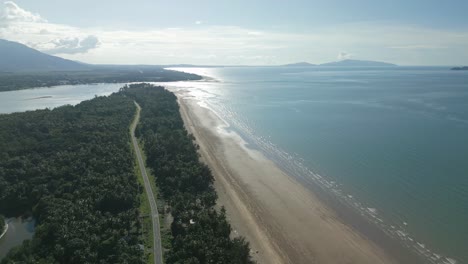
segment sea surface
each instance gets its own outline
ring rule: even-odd
[[[203,105],[211,109],[229,124],[229,129],[236,131],[254,148],[259,149],[293,177],[306,184],[311,183],[329,192],[361,214],[403,245],[425,257],[428,263],[468,263],[468,72],[451,71],[446,67],[345,68],[325,67],[300,68],[294,67],[245,67],[241,68],[188,68],[179,70],[211,77],[204,81],[174,83],[172,89],[185,89]]]
[[[298,67],[240,67],[236,68],[204,68],[176,69],[210,77],[203,81],[164,83],[174,89],[186,90],[203,105],[216,113],[253,148],[260,150],[301,183],[318,186],[361,214],[406,247],[426,257],[428,263],[468,263],[468,71],[451,71],[446,67],[343,68],[327,67],[302,68]],[[0,93],[0,113],[7,113],[55,107],[66,104],[75,104],[98,95],[108,95],[118,90],[124,84],[98,84],[32,89]]]

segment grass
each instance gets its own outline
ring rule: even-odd
[[[156,180],[154,175],[151,169],[146,168],[147,173],[150,183],[151,187],[156,198],[156,203],[158,208],[160,227],[161,242],[163,249],[163,256],[164,252],[170,250],[171,246],[172,235],[171,232],[170,227],[166,226],[165,222],[166,214],[165,210],[166,203],[160,195],[159,190],[156,185]],[[142,157],[145,163],[147,159],[143,146],[139,148],[143,150],[142,153]],[[138,142],[139,146],[144,145],[140,142]],[[141,174],[140,177],[141,179]]]
[[[154,256],[152,248],[153,248],[153,235],[151,218],[149,216],[151,215],[151,211],[149,202],[148,197],[145,191],[142,191],[140,195],[140,205],[139,209],[141,218],[140,220],[142,225],[142,238],[144,243],[146,260],[146,264],[154,264]],[[144,189],[144,184],[142,175],[137,162],[136,155],[134,160],[136,161],[135,168],[135,172],[137,176],[140,186]]]
[[[144,254],[145,254],[147,264],[154,264],[154,251],[152,250],[154,245],[153,234],[153,230],[151,218],[151,209],[148,197],[146,192],[144,189],[144,182],[138,162],[138,159],[133,146],[131,141],[129,146],[134,157],[134,172],[141,187],[143,191],[141,192],[139,197],[140,201],[139,205],[140,219],[142,231],[142,237],[143,243],[145,250]],[[151,183],[153,181],[150,177]],[[131,124],[133,126],[133,120]],[[129,132],[131,136],[131,131],[129,131]]]

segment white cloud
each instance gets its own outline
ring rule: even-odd
[[[201,21],[195,21],[195,24],[200,25],[204,22]]]
[[[337,57],[340,60],[345,60],[350,59],[354,56],[352,54],[345,52],[340,52]]]
[[[50,23],[39,15],[23,9],[11,1],[6,1],[0,8],[0,37],[21,42],[47,53],[52,54],[76,54],[85,53],[100,46],[100,41],[96,36],[89,34],[84,30],[64,25]]]
[[[392,49],[410,50],[419,50],[436,49],[444,49],[448,47],[439,46],[429,45],[405,45],[403,46],[394,46],[388,47]]]
[[[264,33],[256,31],[255,31],[251,31],[247,32],[248,35],[255,36],[260,36]]]
[[[82,28],[49,22],[39,15],[25,10],[10,2],[0,5],[0,25],[0,37],[26,44],[42,51],[60,55],[66,58],[92,63],[159,64],[189,63],[194,64],[244,64],[248,65],[269,64],[282,64],[298,61],[309,61],[313,63],[322,63],[334,60],[338,51],[353,51],[351,55],[346,52],[341,53],[338,58],[352,58],[386,61],[401,64],[425,65],[429,64],[465,64],[468,59],[468,31],[436,30],[405,25],[359,24],[335,25],[328,28],[314,28],[307,32],[299,33],[288,31],[270,31],[232,26],[217,26],[207,25],[202,22],[197,27],[181,28],[161,28],[136,30],[89,28]],[[427,47],[446,47],[437,49],[431,49]]]
[[[18,5],[11,1],[5,1],[4,4],[3,8],[0,8],[0,27],[3,26],[8,26],[9,23],[20,22],[48,22],[38,14],[34,14],[19,7]]]
[[[77,37],[71,38],[55,39],[49,42],[45,43],[33,44],[35,48],[39,49],[44,52],[51,54],[76,54],[85,53],[93,49],[97,48],[100,44],[99,39],[95,36],[91,35],[81,39]]]

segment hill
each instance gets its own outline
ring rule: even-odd
[[[327,66],[348,67],[383,67],[398,66],[390,63],[374,61],[358,60],[354,60],[349,59],[345,60],[321,64],[319,65],[322,66]]]
[[[317,65],[306,62],[298,62],[300,63],[295,63],[283,65],[281,66],[288,67],[306,67],[315,66]]]
[[[0,72],[27,72],[62,71],[81,70],[85,70],[89,67],[85,64],[49,55],[28,47],[22,44],[2,39],[0,39]]]
[[[54,56],[48,55],[19,43],[0,39],[0,92],[38,87],[47,87],[61,85],[71,85],[95,83],[116,83],[139,82],[163,82],[189,80],[199,80],[203,78],[198,75],[164,69],[160,66],[144,65],[93,65],[69,60]]]
[[[464,66],[462,67],[457,67],[451,68],[451,70],[466,71],[468,71],[468,66]]]

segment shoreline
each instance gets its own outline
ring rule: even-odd
[[[251,243],[252,257],[260,263],[404,263],[400,257],[396,258],[395,253],[400,253],[399,248],[375,243],[365,232],[361,232],[362,226],[353,222],[354,215],[349,216],[347,210],[341,211],[335,206],[329,206],[329,198],[308,189],[288,175],[275,164],[258,151],[248,149],[237,139],[219,129],[223,124],[216,115],[209,110],[198,105],[196,101],[183,97],[183,91],[177,91],[181,114],[188,131],[194,135],[199,145],[202,158],[212,170],[215,177],[215,185],[219,198],[219,204],[226,207],[228,217],[234,229],[233,233],[243,236]]]

